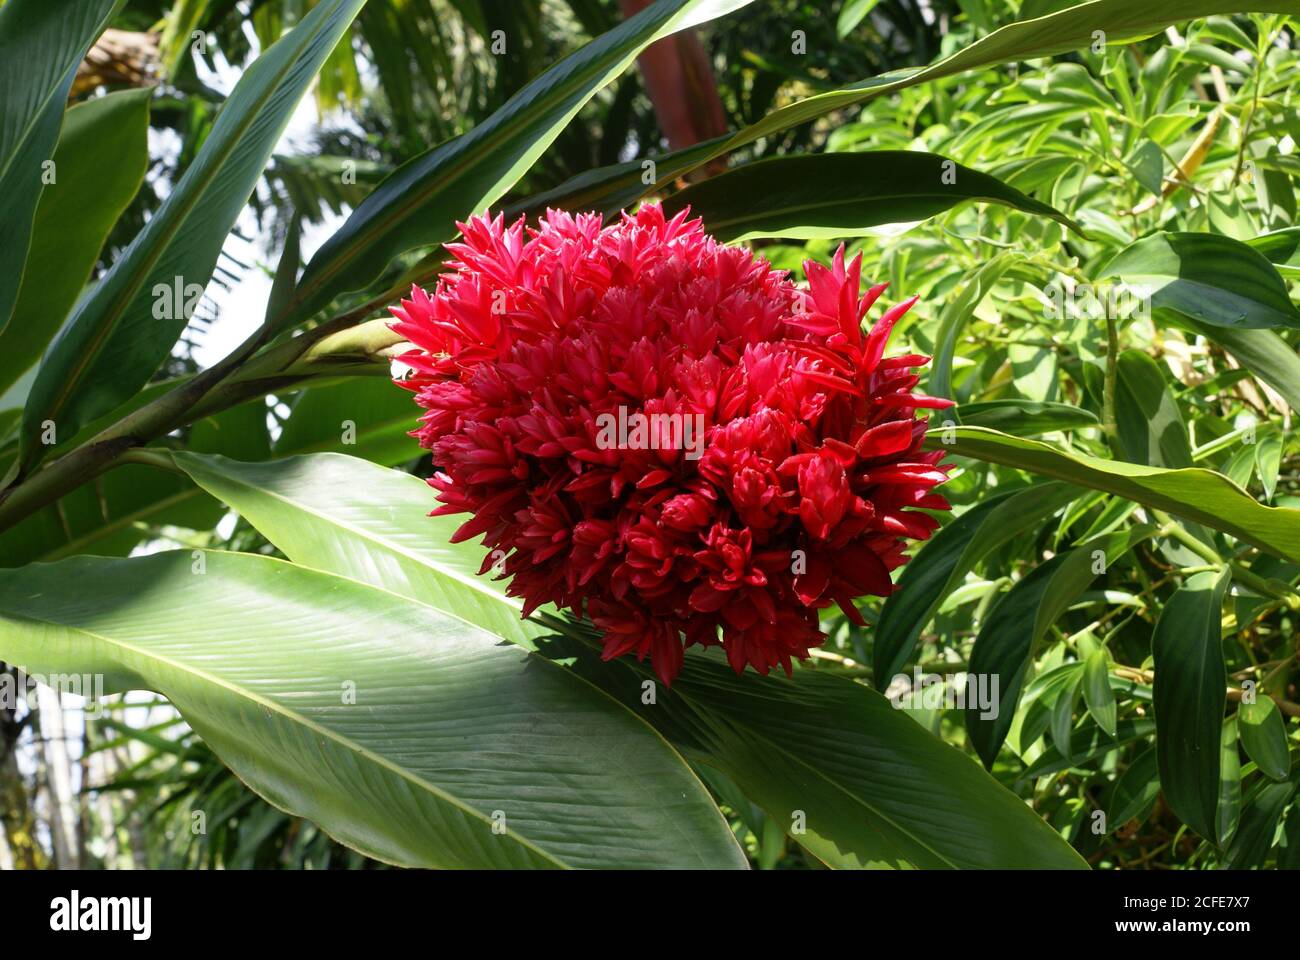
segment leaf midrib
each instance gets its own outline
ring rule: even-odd
[[[26,614],[3,614],[7,618],[17,618],[63,630],[69,630],[156,662],[224,689],[332,741],[344,748],[425,790],[430,794],[490,826],[492,821],[480,812],[422,777],[405,769],[332,729],[314,722],[290,710],[279,702],[262,696],[200,669],[118,639],[111,638],[81,626],[74,626]],[[563,869],[572,869],[569,865],[513,830],[504,834],[522,847]],[[277,563],[287,563],[276,558],[265,558]],[[174,698],[164,693],[174,702]]]

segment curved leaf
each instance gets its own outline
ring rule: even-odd
[[[34,366],[63,323],[88,280],[108,234],[139,189],[148,165],[147,143],[150,89],[111,93],[69,108],[53,157],[57,177],[41,194],[32,230],[32,241],[11,322],[0,333],[0,394]]]
[[[45,164],[55,150],[71,85],[82,60],[123,0],[81,0],[74,4],[56,4],[40,0],[10,0],[0,8],[0,226],[5,240],[0,246],[0,332],[10,321],[30,244],[33,221],[47,172]]]
[[[1193,468],[1171,470],[1107,460],[1057,449],[1047,444],[976,427],[957,427],[941,431],[931,430],[926,441],[927,449],[945,449],[953,454],[1024,469],[1037,474],[1104,491],[1199,522],[1286,559],[1300,561],[1300,509],[1262,506],[1226,477],[1209,470]],[[941,432],[952,442],[944,444]]]
[[[586,628],[547,620],[565,635],[547,640],[541,623],[519,624],[517,601],[504,597],[500,583],[477,577],[482,550],[447,545],[458,520],[424,517],[433,497],[421,481],[350,458],[324,454],[258,466],[181,454],[174,461],[229,502],[291,558],[394,589],[437,608],[493,626],[500,636],[541,646],[556,658],[575,659],[575,668],[664,733],[686,756],[724,772],[790,832],[795,809],[805,812],[807,833],[794,836],[829,863],[933,866],[1081,867],[1082,861],[1039,817],[957,751],[941,743],[882,697],[861,684],[800,669],[792,680],[736,674],[712,657],[692,654],[670,691],[659,688],[648,669],[628,658],[602,663]],[[652,703],[645,704],[646,689],[656,692]]]
[[[456,221],[481,212],[503,195],[530,167],[580,109],[601,88],[620,74],[647,45],[692,23],[698,23],[745,5],[751,0],[660,0],[572,54],[523,87],[487,120],[466,133],[412,159],[386,178],[312,257],[281,321],[289,324],[306,318],[341,293],[364,288],[398,255],[414,247],[444,242],[456,236]]]
[[[1115,255],[1098,273],[1099,278],[1118,276],[1131,285],[1150,287],[1152,307],[1173,309],[1203,323],[1236,328],[1300,327],[1300,315],[1289,299],[1285,281],[1264,255],[1245,243],[1216,233],[1163,232],[1141,239]]]
[[[1078,230],[1074,222],[1049,205],[1036,200],[990,176],[936,154],[917,151],[874,151],[776,157],[751,163],[693,185],[665,199],[663,208],[670,215],[689,207],[693,215],[702,217],[707,230],[724,242],[770,236],[803,239],[863,236],[879,225],[921,221],[967,201],[998,203],[1029,213],[1050,218]]]
[[[1074,497],[1072,491],[1063,485],[1050,483],[985,499],[939,529],[903,569],[894,592],[885,600],[873,639],[873,675],[878,689],[884,689],[912,656],[920,632],[933,617],[944,599],[988,553],[1041,524],[1044,518],[1064,506]]]
[[[1241,704],[1236,717],[1240,738],[1248,756],[1254,761],[1262,773],[1276,781],[1283,781],[1289,778],[1290,770],[1289,746],[1284,720],[1280,711],[1271,697],[1259,693],[1254,702]]]
[[[143,230],[79,306],[43,361],[24,412],[22,462],[25,467],[48,451],[38,443],[42,421],[53,420],[64,437],[131,397],[157,369],[188,322],[191,288],[202,288],[208,283],[227,234],[244,207],[296,105],[365,0],[321,0],[291,32],[270,47],[240,78],[193,163]]]
[[[479,868],[634,867],[743,867],[744,857],[704,788],[670,747],[643,723],[575,675],[461,620],[374,587],[264,557],[210,552],[198,573],[188,551],[124,560],[77,559],[0,573],[0,658],[35,671],[104,673],[116,688],[146,687],[165,695],[240,778],[277,806],[313,820],[342,842],[378,859],[407,866]]]
[[[1089,410],[1064,403],[1015,399],[1006,399],[959,404],[953,411],[956,422],[964,425],[985,427],[1018,436],[1031,436],[1100,426],[1100,419]]]

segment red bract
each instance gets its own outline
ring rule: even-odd
[[[720,245],[682,212],[669,221],[655,204],[602,229],[600,216],[550,212],[536,230],[478,217],[461,226],[463,242],[447,246],[453,258],[431,297],[418,288],[394,310],[396,329],[416,347],[401,358],[412,370],[402,382],[426,411],[414,435],[432,452],[440,514],[470,513],[453,539],[484,538],[484,573],[500,561],[527,613],[548,601],[590,619],[603,633],[606,659],[635,651],[669,684],[682,665],[684,645],[722,645],[734,669],[785,667],[821,642],[817,611],[835,604],[861,625],[853,598],[891,593],[890,570],[904,563],[907,541],[927,538],[937,523],[918,509],[949,508],[931,488],[946,478],[940,454],[920,452],[926,422],[916,411],[950,404],[912,391],[926,356],[882,357],[890,331],[916,298],[892,306],[864,334],[862,320],[886,285],[860,293],[860,256],[846,265],[841,247],[831,268],[808,261],[806,291],[747,250]]]

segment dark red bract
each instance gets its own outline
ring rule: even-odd
[[[418,287],[394,310],[396,329],[416,347],[401,358],[412,370],[402,383],[426,411],[414,435],[433,455],[440,514],[469,513],[454,540],[483,536],[485,573],[502,557],[511,595],[523,598],[526,613],[548,602],[586,616],[604,633],[604,656],[647,655],[666,684],[679,672],[687,644],[722,645],[734,669],[785,667],[822,641],[817,611],[834,604],[862,625],[853,598],[891,593],[890,571],[905,562],[908,540],[928,538],[937,521],[915,509],[946,510],[949,504],[930,488],[946,479],[940,453],[920,452],[926,422],[915,411],[950,404],[912,391],[926,356],[882,357],[890,331],[916,298],[889,308],[865,334],[861,321],[886,285],[860,293],[860,257],[845,265],[842,247],[830,268],[808,261],[806,291],[745,249],[720,245],[684,213],[667,220],[655,204],[603,228],[599,216],[550,212],[536,230],[478,217],[461,226],[463,242],[447,246],[453,258],[431,297]]]

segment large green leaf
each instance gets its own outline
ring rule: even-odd
[[[801,670],[794,681],[736,674],[713,658],[692,656],[670,690],[656,689],[653,704],[644,703],[645,690],[657,686],[649,669],[628,660],[602,664],[590,644],[561,637],[552,655],[579,660],[583,673],[665,733],[687,756],[725,772],[789,831],[795,809],[805,812],[808,834],[796,837],[830,862],[930,866],[1080,866],[1082,861],[1024,804],[881,697],[858,683]],[[508,640],[545,645],[541,624],[518,622],[518,602],[505,597],[499,583],[477,576],[482,550],[448,545],[456,518],[425,518],[433,496],[420,481],[350,458],[326,454],[261,465],[239,464],[222,458],[177,454],[174,461],[208,489],[231,504],[292,559],[377,584],[487,626]]]
[[[1220,345],[1254,375],[1277,391],[1293,410],[1300,411],[1300,357],[1295,350],[1273,330],[1230,328],[1197,322],[1177,314],[1179,324]]]
[[[953,454],[1014,467],[1056,479],[1104,491],[1204,524],[1285,559],[1300,560],[1300,509],[1262,506],[1224,475],[1200,468],[1166,469],[1108,460],[1059,449],[1047,444],[972,426],[931,430],[925,445],[930,449],[944,449]]]
[[[1170,308],[1201,322],[1217,326],[1244,328],[1300,327],[1300,315],[1289,299],[1285,281],[1265,256],[1247,244],[1220,234],[1177,232],[1162,232],[1143,238],[1116,254],[1098,273],[1099,278],[1119,276],[1129,285],[1145,287],[1150,291],[1152,308]]]
[[[479,625],[497,635],[521,643],[545,631],[539,625],[521,620],[522,600],[503,601],[499,590],[477,572],[483,566],[484,550],[471,543],[450,544],[450,535],[460,523],[445,518],[429,519],[426,514],[437,504],[428,485],[416,477],[337,454],[316,454],[260,463],[250,463],[179,451],[171,457],[199,485],[235,509],[295,561],[345,574],[424,601]]]
[[[868,235],[877,226],[921,221],[967,201],[998,203],[1075,227],[1071,220],[1052,207],[1026,195],[991,176],[936,154],[917,151],[877,151],[786,156],[755,162],[701,182],[669,197],[663,205],[670,215],[689,206],[693,215],[701,216],[707,231],[725,241],[770,237],[809,239]]]
[[[114,689],[147,688],[163,694],[235,773],[273,804],[313,820],[342,842],[378,859],[407,866],[489,868],[624,867],[743,867],[744,857],[708,793],[670,746],[646,724],[576,675],[462,620],[372,586],[265,557],[211,552],[198,568],[188,551],[124,560],[84,558],[0,572],[0,658],[38,673],[103,673]]]
[[[1117,437],[1127,459],[1131,462],[1167,468],[1191,467],[1193,463],[1188,432],[1180,411],[1156,361],[1139,350],[1126,350],[1118,358],[1116,400]]]
[[[456,236],[456,221],[484,211],[514,185],[597,91],[622,73],[648,44],[681,29],[745,5],[751,0],[660,0],[558,63],[518,91],[488,119],[466,133],[408,161],[386,179],[359,205],[346,222],[314,255],[285,311],[284,323],[304,319],[342,293],[366,287],[398,255],[415,247],[443,242]]]
[[[1229,576],[1208,571],[1188,578],[1169,600],[1159,618],[1152,641],[1155,673],[1153,697],[1157,728],[1156,742],[1162,790],[1171,809],[1198,834],[1212,841],[1217,838],[1216,815],[1219,788],[1220,736],[1225,709],[1227,680],[1221,641],[1221,606]]]
[[[40,0],[12,0],[0,7],[0,229],[5,240],[0,245],[0,332],[10,322],[31,240],[33,220],[49,170],[46,166],[58,140],[68,95],[77,69],[89,49],[121,4],[121,0],[81,0],[74,4],[58,4]]]
[[[873,638],[873,672],[877,689],[884,689],[912,656],[919,634],[939,608],[943,600],[981,560],[999,546],[1023,535],[1071,500],[1074,493],[1064,484],[1046,483],[1015,492],[987,497],[938,530],[902,570],[897,587],[884,604]]]
[[[991,768],[1012,724],[1022,688],[1036,646],[1047,631],[1106,566],[1152,532],[1151,527],[1136,527],[1099,538],[1044,562],[1020,580],[998,602],[981,626],[970,656],[970,672],[978,677],[996,677],[998,703],[993,711],[973,705],[966,708],[966,728],[970,740],[987,767]]]
[[[111,93],[68,109],[54,156],[56,179],[42,192],[35,215],[31,246],[10,324],[0,332],[0,395],[40,360],[41,353],[55,336],[90,276],[110,229],[138,191],[148,166],[149,89]]]
[[[657,185],[662,188],[685,174],[749,144],[826,115],[902,89],[992,65],[1084,50],[1096,41],[1095,32],[1101,30],[1106,44],[1119,45],[1155,34],[1180,21],[1213,15],[1246,12],[1295,13],[1293,0],[1150,0],[1141,4],[1127,0],[1094,0],[1042,17],[1013,23],[926,67],[900,69],[791,103],[765,115],[761,120],[731,135],[657,157]],[[648,190],[640,181],[643,172],[639,163],[625,163],[582,174],[527,204],[531,209],[545,203],[570,209],[615,209],[629,204]]]
[[[291,33],[272,45],[240,78],[193,163],[146,226],[88,296],[81,301],[68,324],[45,358],[31,392],[23,420],[23,462],[26,466],[46,452],[38,443],[42,421],[53,420],[64,437],[134,395],[164,359],[188,322],[189,287],[203,288],[208,283],[227,234],[246,203],[294,109],[322,63],[352,21],[365,0],[321,0]]]

